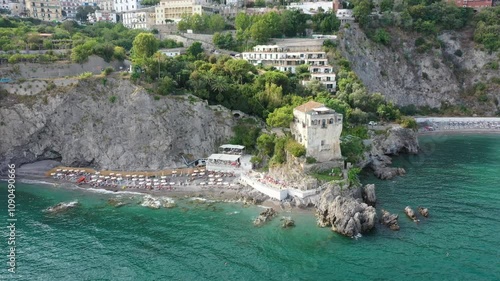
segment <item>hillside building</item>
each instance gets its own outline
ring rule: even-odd
[[[332,109],[325,107],[325,105],[314,101],[310,101],[297,107],[293,111],[294,118],[291,127],[291,133],[295,140],[305,146],[306,150],[306,156],[315,158],[319,162],[324,162],[341,159],[340,141],[340,137],[342,130],[342,114],[337,113]]]
[[[334,9],[334,2],[330,1],[319,1],[311,2],[313,1],[308,1],[306,2],[295,2],[289,3],[291,4],[287,6],[287,9],[294,9],[302,11],[302,13],[307,14],[313,15],[317,13],[321,10],[324,12],[331,11]]]
[[[194,0],[161,0],[159,4],[155,8],[156,17],[155,21],[157,25],[161,25],[166,23],[168,21],[172,21],[177,22],[181,20],[183,15],[192,15],[197,14],[201,15],[203,12],[202,5],[198,2]]]
[[[115,0],[113,8],[115,9],[113,10],[120,13],[122,12],[133,11],[141,8],[140,1],[141,0]]]
[[[492,7],[493,5],[493,1],[491,0],[449,0],[453,2],[458,6],[461,7],[465,7],[472,8],[476,10],[478,10],[487,7]]]
[[[62,13],[62,9],[61,2],[57,0],[29,0],[26,4],[27,12],[27,16],[31,17],[45,21],[59,21],[63,19]]]
[[[325,51],[291,51],[286,47],[281,47],[277,45],[258,45],[253,48],[253,52],[242,52],[242,58],[255,65],[272,66],[281,71],[287,71],[292,73],[296,73],[296,67],[305,64],[309,65],[309,70],[311,74],[311,78],[303,81],[304,85],[314,80],[320,81],[330,92],[336,91],[336,85],[335,80],[336,76],[331,66],[329,66],[327,57]],[[302,49],[307,49],[307,47],[302,47]]]
[[[156,14],[155,13],[155,7],[148,7],[150,8],[139,9],[125,12],[121,13],[122,22],[125,27],[133,29],[143,29],[147,30],[152,28],[155,23]]]

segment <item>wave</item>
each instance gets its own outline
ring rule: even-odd
[[[29,184],[35,184],[44,185],[57,186],[58,184],[51,182],[39,180],[21,179],[17,178],[16,181],[17,182],[19,182]],[[3,179],[3,177],[0,181],[8,181],[8,179]]]
[[[47,212],[54,213],[66,210],[70,208],[73,208],[80,204],[79,203],[76,199],[75,201],[67,202],[62,202],[48,208],[43,211]]]
[[[112,191],[104,189],[90,188],[81,188],[84,190],[88,190],[92,192],[104,194],[124,194],[141,195],[146,195],[148,194],[138,192],[126,191]]]

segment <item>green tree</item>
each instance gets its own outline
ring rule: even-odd
[[[275,143],[274,144],[275,139],[275,135],[270,135],[265,133],[260,135],[257,139],[257,147],[260,153],[261,153],[270,157],[273,156]]]
[[[154,36],[153,34],[149,33],[139,33],[135,38],[133,42],[132,53],[131,51],[132,57],[132,62],[137,65],[143,65],[146,59],[150,57],[157,52],[159,44],[158,40]]]
[[[267,125],[271,126],[272,127],[278,127],[289,128],[291,123],[293,120],[293,107],[291,106],[284,106],[274,110],[273,112],[269,114],[266,120]]]
[[[266,43],[269,39],[271,36],[271,30],[270,30],[267,22],[263,19],[259,19],[258,21],[254,23],[250,29],[251,38],[255,41],[260,44]]]
[[[194,42],[186,51],[186,53],[190,56],[195,59],[199,59],[202,54],[203,54],[204,50],[201,43],[199,42]]]

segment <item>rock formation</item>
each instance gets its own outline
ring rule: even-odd
[[[399,216],[395,214],[392,214],[385,210],[382,210],[382,217],[380,220],[381,223],[389,228],[394,231],[398,231],[400,228],[399,224],[398,223],[398,218]]]
[[[173,199],[166,197],[154,197],[150,195],[144,195],[142,203],[141,201],[141,206],[142,206],[154,209],[158,209],[162,207],[167,208],[172,208],[176,206],[175,202]]]
[[[295,224],[294,220],[290,217],[284,217],[280,220],[282,221],[282,225],[281,223],[282,228],[289,228],[295,226]]]
[[[488,102],[483,102],[477,99],[464,99],[463,92],[471,88],[479,81],[487,82],[493,77],[498,77],[498,70],[488,67],[488,63],[498,60],[495,53],[489,53],[479,48],[477,44],[471,41],[471,31],[442,31],[438,36],[440,47],[423,52],[415,43],[415,37],[413,33],[406,33],[398,32],[393,34],[390,46],[384,46],[369,39],[358,25],[354,23],[339,33],[339,48],[344,56],[350,61],[352,68],[367,87],[370,92],[380,92],[390,101],[400,106],[428,106],[432,108],[439,108],[444,105],[456,105],[465,104],[470,111],[482,115],[493,116],[499,107],[495,104],[495,100],[500,100],[500,94],[494,86],[486,90],[488,97]]]
[[[366,185],[365,185],[362,191],[363,201],[369,205],[375,207],[377,198],[376,196],[375,189],[375,185],[373,184],[368,184]]]
[[[277,213],[273,208],[267,208],[265,211],[261,212],[257,218],[253,222],[255,226],[261,226],[265,223],[271,220]]]
[[[418,222],[416,215],[414,211],[410,206],[406,206],[404,210],[405,214],[411,219],[415,222]]]
[[[209,106],[206,102],[192,96],[175,96],[163,97],[157,100],[143,88],[133,84],[127,79],[107,77],[105,82],[100,78],[54,80],[31,87],[40,91],[36,94],[23,96],[11,93],[0,102],[0,134],[2,138],[0,145],[0,173],[5,173],[6,165],[13,162],[18,168],[22,164],[48,159],[57,160],[68,166],[90,166],[100,169],[131,170],[155,170],[183,163],[180,155],[190,158],[204,157],[214,152],[217,146],[231,137],[234,121],[230,111],[220,106]]]
[[[373,228],[375,224],[377,215],[374,207],[368,205],[361,200],[361,192],[360,188],[356,188],[350,189],[336,185],[328,187],[323,193],[317,206],[316,214],[318,225],[322,227],[330,227],[335,231],[346,236],[353,237],[359,234],[367,232]]]
[[[399,125],[388,130],[386,135],[375,135],[371,144],[371,150],[365,153],[365,160],[358,164],[362,167],[370,167],[378,178],[385,179],[390,179],[396,176],[406,174],[404,168],[390,167],[392,163],[390,156],[397,155],[401,153],[414,154],[418,153],[419,146],[416,132],[410,129],[402,128]]]
[[[428,209],[423,207],[418,207],[418,210],[421,215],[425,217],[428,217],[429,213]]]
[[[47,208],[47,209],[44,210],[49,213],[57,213],[65,211],[69,209],[77,207],[80,204],[76,201],[71,201],[73,202],[65,203],[59,203],[53,206]]]

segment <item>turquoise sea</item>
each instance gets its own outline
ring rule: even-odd
[[[406,168],[408,175],[389,181],[380,181],[367,174],[363,178],[364,183],[376,182],[379,201],[377,209],[383,208],[400,214],[401,231],[393,232],[379,225],[376,230],[358,239],[347,238],[316,226],[312,213],[300,212],[291,214],[298,225],[292,229],[280,229],[278,219],[261,228],[255,228],[251,221],[262,209],[257,206],[245,208],[238,204],[195,205],[185,202],[175,209],[152,210],[136,205],[115,208],[107,204],[107,200],[117,194],[101,194],[77,189],[17,183],[17,273],[13,275],[7,272],[7,259],[8,249],[6,239],[0,244],[1,259],[0,280],[500,280],[500,135],[421,136],[422,153],[415,157],[399,157],[393,162]],[[429,207],[430,217],[415,224],[403,215],[405,205]],[[46,214],[43,210],[59,202],[68,202],[78,200],[81,206],[61,214]],[[0,182],[0,222],[7,226],[7,190],[5,182]],[[6,228],[2,227],[3,237],[8,235]]]

